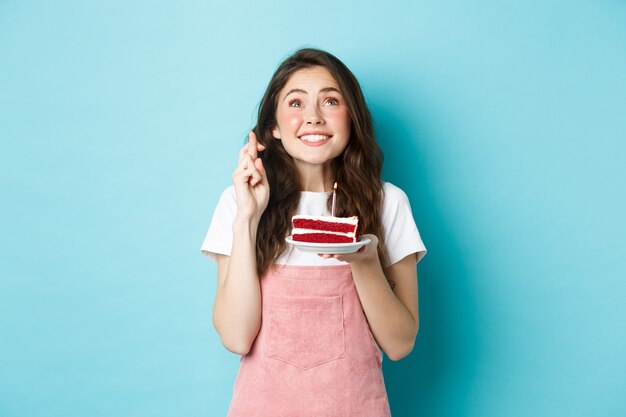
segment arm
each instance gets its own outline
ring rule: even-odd
[[[390,359],[398,360],[408,355],[412,350],[419,326],[417,275],[415,254],[412,254],[383,270],[377,254],[378,239],[372,235],[365,235],[373,241],[357,253],[344,255],[331,255],[337,259],[350,263],[356,288],[366,317],[373,335],[378,343]],[[325,257],[332,257],[329,255],[321,255]]]
[[[243,355],[247,354],[258,333],[261,323],[261,295],[259,278],[256,269],[256,233],[259,221],[269,199],[269,188],[266,175],[261,159],[257,159],[257,151],[263,149],[263,145],[257,145],[256,138],[251,132],[249,144],[240,151],[239,165],[233,174],[233,180],[237,197],[237,213],[233,225],[233,244],[230,256],[219,255],[217,259],[218,267],[218,283],[213,312],[213,323],[225,347],[232,352]]]

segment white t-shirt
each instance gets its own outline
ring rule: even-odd
[[[417,263],[425,256],[426,250],[412,215],[410,204],[404,191],[390,183],[383,183],[384,197],[382,212],[382,220],[388,257],[385,267],[392,265],[411,254],[417,253]],[[208,231],[201,247],[201,252],[213,259],[216,254],[230,255],[233,238],[232,225],[237,211],[236,198],[234,186],[230,186],[222,193],[216,208]],[[314,253],[301,251],[288,245],[287,250],[274,263],[292,265],[327,266],[341,264],[345,264],[333,258],[325,260]],[[297,210],[297,214],[316,215],[330,215],[327,206],[327,201],[331,192],[301,192],[301,199]]]

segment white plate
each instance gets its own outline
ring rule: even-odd
[[[310,252],[321,254],[347,254],[356,252],[363,246],[368,244],[372,241],[366,237],[362,237],[358,242],[350,243],[330,243],[326,244],[320,243],[314,243],[294,241],[291,235],[285,238],[287,242],[300,250]]]

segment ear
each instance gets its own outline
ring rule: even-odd
[[[280,140],[281,138],[280,132],[278,128],[276,127],[272,130],[272,134],[275,139]]]

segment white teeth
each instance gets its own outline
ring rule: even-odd
[[[324,135],[304,135],[299,138],[302,140],[310,142],[318,142],[324,140],[326,140],[330,138],[330,136]]]

